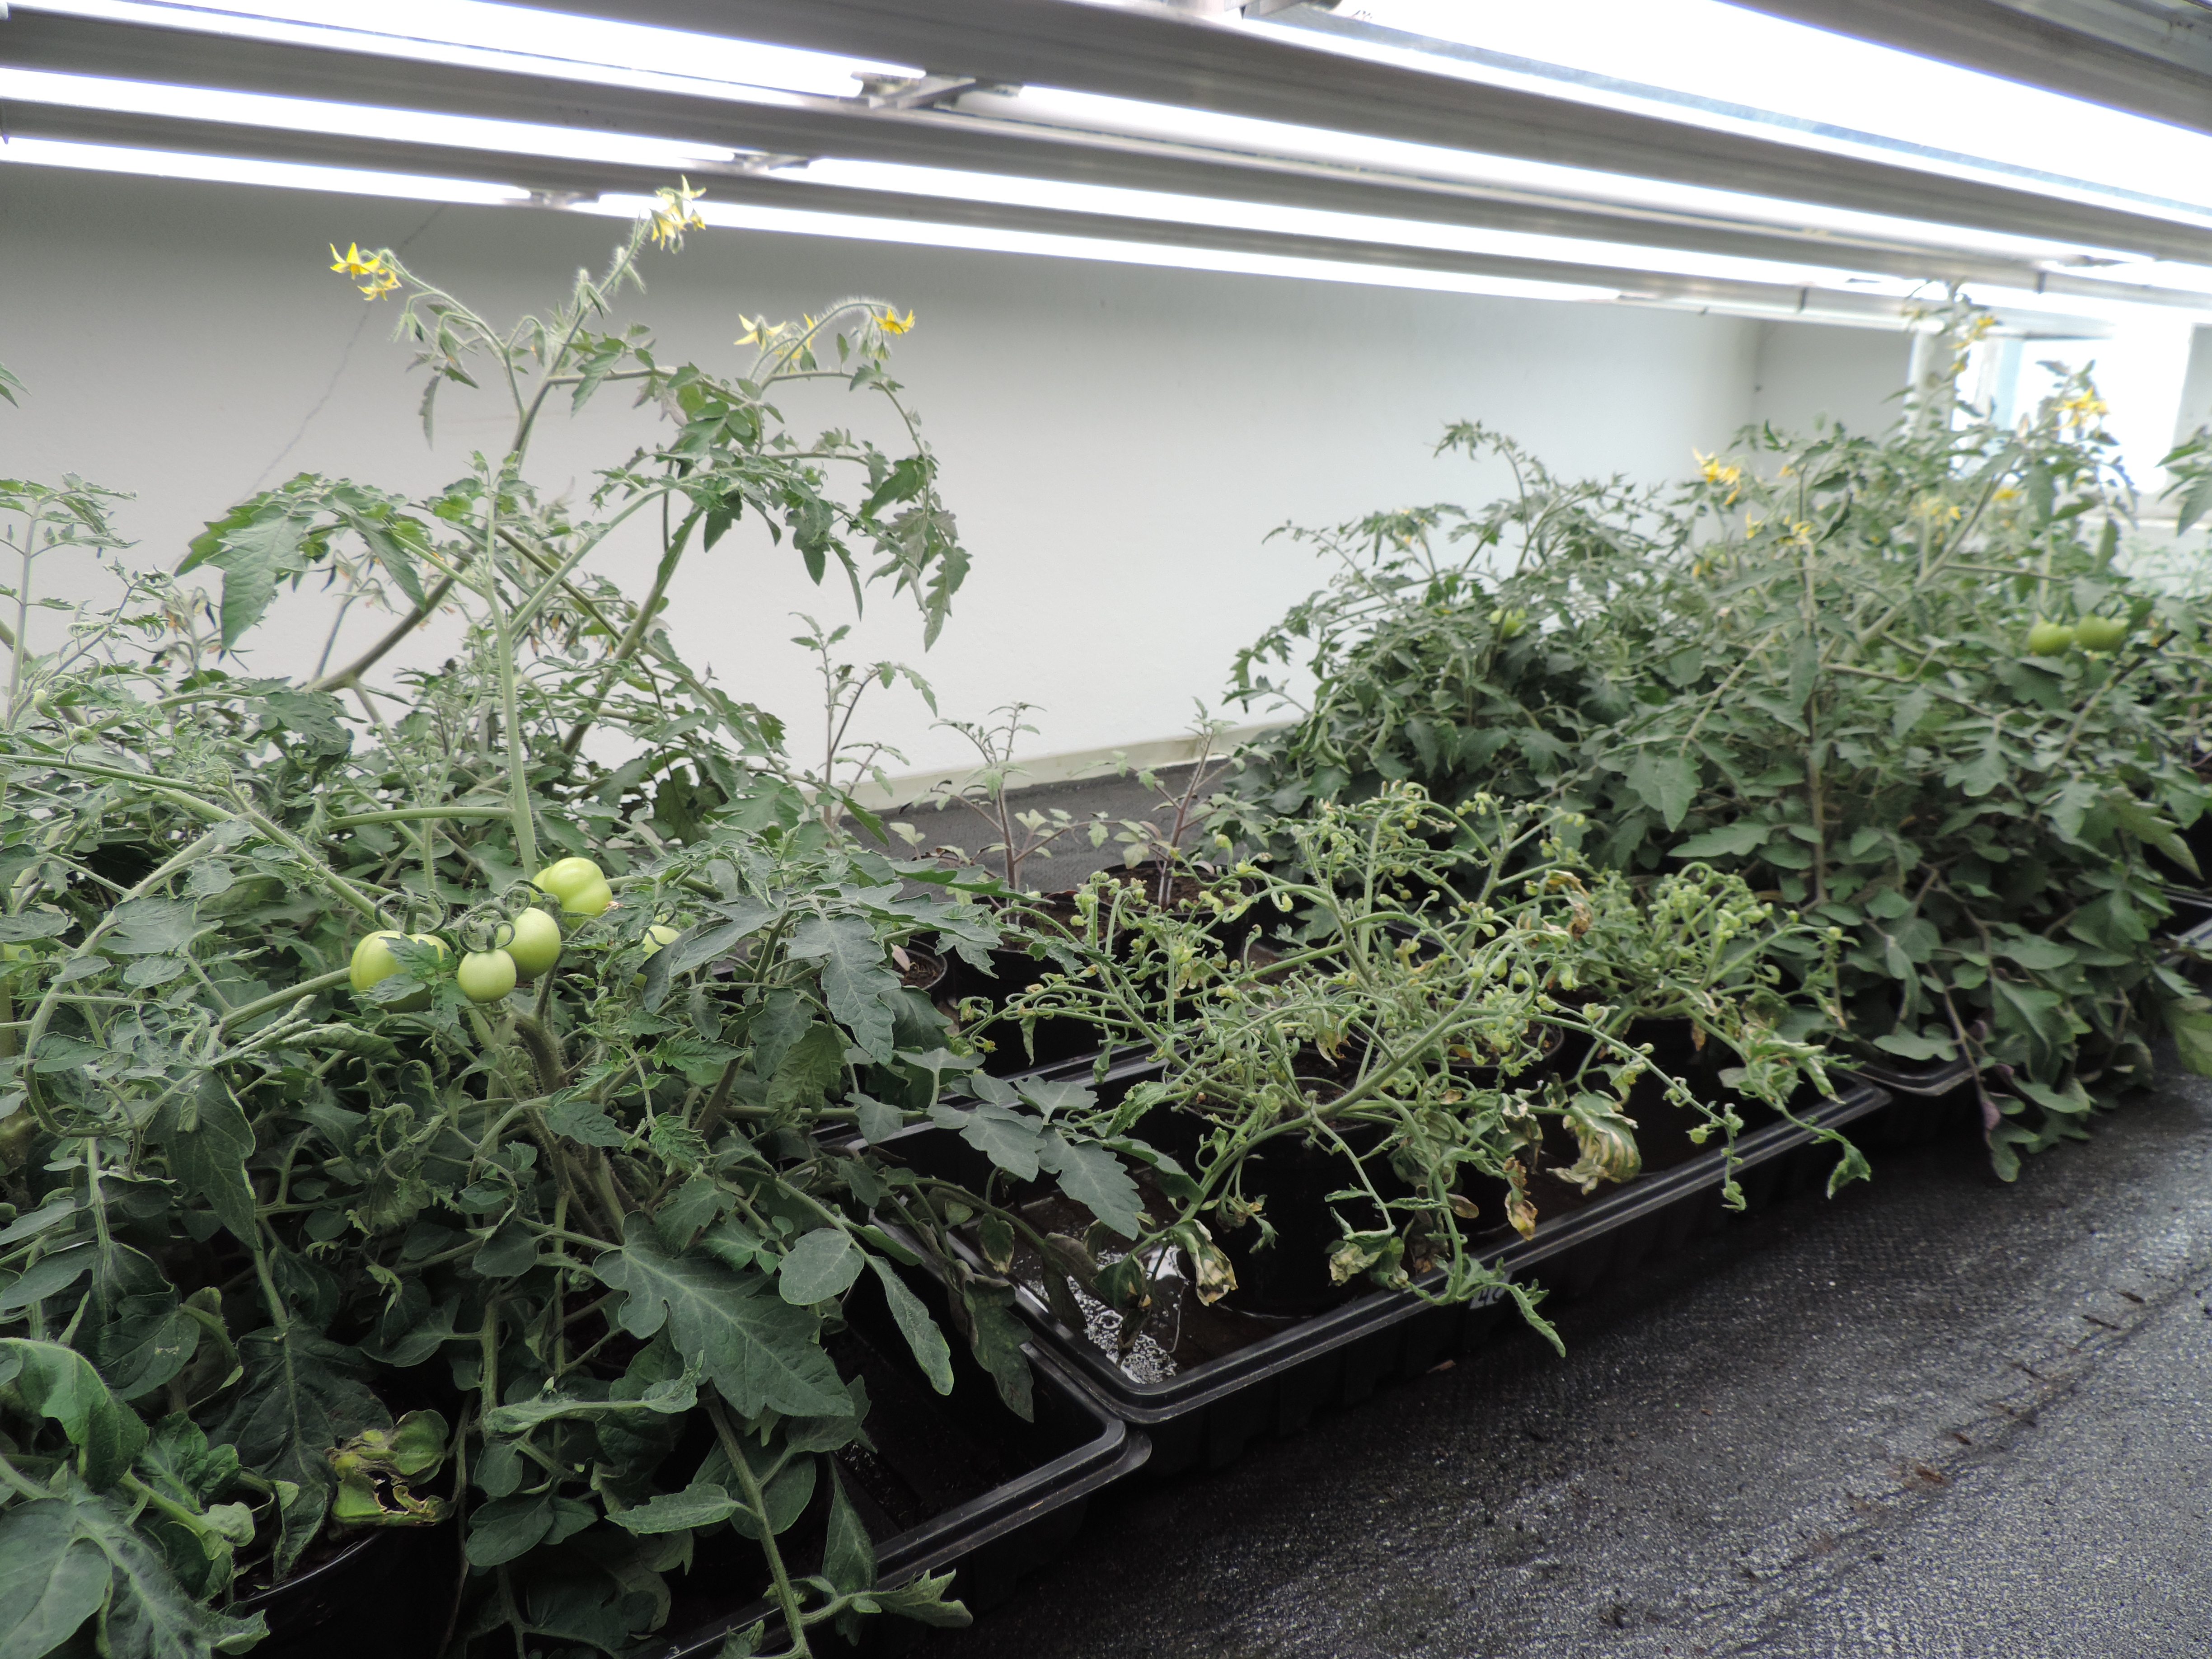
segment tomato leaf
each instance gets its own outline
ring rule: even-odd
[[[679,1355],[702,1370],[733,1407],[749,1417],[769,1407],[794,1415],[832,1415],[848,1408],[833,1366],[818,1344],[819,1322],[810,1311],[769,1293],[769,1279],[759,1272],[734,1273],[705,1254],[672,1255],[661,1245],[647,1217],[629,1216],[623,1247],[601,1255],[592,1271],[611,1288],[628,1292],[617,1317],[630,1335],[649,1338],[665,1326]]]

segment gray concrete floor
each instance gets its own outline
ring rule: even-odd
[[[1108,1496],[1071,1552],[969,1631],[949,1633],[931,1650],[951,1659],[1152,1659],[1390,1656],[1994,1656],[2007,1659],[2212,1655],[2212,1085],[2182,1077],[2100,1122],[2094,1141],[2032,1159],[2015,1186],[1996,1183],[1972,1139],[1879,1158],[1875,1180],[1830,1201],[1811,1194],[1754,1217],[1558,1314],[1566,1358],[1522,1333],[1250,1453],[1229,1468]]]

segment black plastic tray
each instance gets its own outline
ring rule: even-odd
[[[430,1528],[389,1528],[367,1533],[322,1565],[283,1584],[235,1601],[228,1610],[234,1616],[264,1613],[270,1635],[252,1650],[264,1659],[383,1659],[392,1654],[434,1654],[442,1638],[456,1560],[454,1526],[449,1522]]]
[[[1891,1094],[1929,1100],[1942,1100],[1970,1085],[1974,1073],[1971,1062],[1961,1058],[1952,1060],[1930,1062],[1917,1066],[1900,1061],[1853,1061],[1848,1075],[1872,1084]]]
[[[2167,943],[2212,952],[2212,917],[2208,917],[2168,937]]]
[[[1035,1421],[1065,1449],[1022,1475],[894,1536],[875,1539],[878,1583],[888,1589],[925,1573],[954,1572],[953,1594],[977,1615],[1010,1597],[1018,1578],[1060,1555],[1080,1528],[1092,1496],[1141,1469],[1151,1454],[1150,1438],[1115,1415],[1049,1354],[1033,1354]],[[781,1645],[782,1619],[772,1601],[756,1599],[648,1650],[641,1659],[700,1659],[719,1653],[727,1634],[763,1620],[768,1625],[767,1652]],[[811,1626],[807,1638],[817,1653],[905,1653],[927,1638],[925,1626],[885,1614],[866,1620],[858,1650],[840,1643],[828,1625]],[[1013,1428],[1020,1426],[998,1401],[989,1380],[955,1340],[956,1395],[984,1396]]]
[[[1036,1334],[1028,1352],[1059,1363],[1117,1417],[1144,1430],[1152,1440],[1148,1471],[1156,1475],[1231,1462],[1259,1435],[1296,1433],[1324,1406],[1356,1404],[1389,1378],[1417,1375],[1518,1312],[1501,1292],[1479,1303],[1441,1305],[1409,1292],[1375,1291],[1156,1383],[1134,1380],[1081,1333],[1068,1330],[1026,1286],[1017,1285],[1017,1309]],[[1554,1297],[1571,1300],[1650,1256],[1667,1254],[1724,1223],[1725,1153],[1717,1149],[1631,1185],[1486,1251],[1486,1259],[1511,1279],[1544,1285]],[[1736,1175],[1748,1210],[1822,1179],[1836,1155],[1808,1131],[1783,1121],[1739,1136]],[[1885,1088],[1845,1077],[1838,1095],[1800,1114],[1810,1122],[1837,1128],[1878,1114],[1926,1114],[1926,1107],[1895,1103]],[[1106,1083],[1152,1071],[1146,1061],[1109,1068]],[[1080,1060],[1050,1068],[1043,1074],[1064,1079],[1090,1073]],[[899,1138],[951,1137],[948,1131],[921,1127]]]

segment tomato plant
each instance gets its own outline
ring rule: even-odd
[[[1447,506],[1378,515],[1310,538],[1343,560],[1344,573],[1240,659],[1239,695],[1269,699],[1279,664],[1299,663],[1316,687],[1302,720],[1254,753],[1240,792],[1256,810],[1295,811],[1411,777],[1448,799],[1476,789],[1583,812],[1595,862],[1647,880],[1689,860],[1741,874],[1760,893],[1848,936],[1835,1036],[1869,1056],[1972,1062],[1996,1167],[2009,1176],[2021,1153],[2084,1132],[2092,1109],[2149,1077],[2149,1036],[2172,1030],[2190,1064],[2212,1064],[2207,1009],[2158,955],[2167,881],[2148,852],[2194,867],[2180,834],[2207,810],[2207,614],[2202,595],[2132,581],[2118,556],[2133,506],[2092,386],[2075,376],[2017,427],[1997,427],[1954,398],[1936,397],[1881,438],[1827,427],[1802,439],[1755,428],[1674,494],[1560,480],[1507,441],[1472,425],[1453,429],[1444,447],[1506,459],[1520,481],[1515,495],[1479,512]],[[1951,315],[1954,342],[1980,325]]]
[[[21,1659],[96,1644],[120,1659],[240,1650],[261,1633],[233,1598],[285,1579],[333,1536],[453,1522],[461,1554],[427,1591],[455,1612],[448,1652],[632,1651],[653,1638],[696,1530],[732,1526],[753,1538],[792,1650],[872,1609],[958,1623],[942,1575],[884,1585],[836,1470],[866,1407],[823,1346],[855,1282],[879,1285],[932,1387],[951,1387],[950,1346],[866,1221],[887,1175],[818,1132],[850,1127],[857,1093],[919,1111],[968,1061],[927,1000],[906,994],[890,951],[916,933],[994,940],[951,877],[856,854],[797,789],[776,717],[720,694],[681,659],[656,621],[686,556],[734,556],[741,522],[805,564],[908,593],[933,636],[966,568],[925,448],[893,455],[845,434],[795,439],[773,402],[830,376],[912,424],[886,363],[889,308],[848,300],[797,328],[763,325],[738,373],[664,360],[646,329],[611,320],[649,244],[681,245],[690,198],[672,191],[550,311],[501,327],[384,252],[338,257],[372,300],[392,295],[433,387],[512,390],[512,440],[426,497],[309,475],[253,496],[209,526],[174,570],[125,571],[116,599],[67,611],[37,646],[24,626],[40,561],[119,549],[103,491],[0,483],[0,526],[21,566],[0,752],[0,1559],[41,1612],[0,1644]],[[248,675],[238,662],[287,590],[319,585],[397,613],[368,647],[302,683]],[[532,482],[532,437],[544,418],[622,385],[666,414],[667,426],[575,499]],[[629,523],[664,526],[653,584],[635,596],[592,572],[608,536]],[[785,1571],[792,1493],[820,1480],[831,1544],[813,1578]],[[462,646],[438,671],[388,676],[386,656],[434,613],[458,609]],[[1011,1317],[994,1304],[961,1318],[1011,1400],[1026,1399]],[[724,1449],[704,1478],[679,1430],[691,1420]]]

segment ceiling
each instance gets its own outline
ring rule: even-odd
[[[15,0],[0,8],[0,158],[223,178],[226,167],[311,185],[315,167],[425,182],[541,208],[616,208],[682,175],[706,186],[720,222],[902,240],[1895,325],[1927,283],[1968,283],[2022,334],[2094,334],[2115,302],[2212,313],[2212,206],[1796,117],[1315,8],[1006,0],[541,0],[533,17],[442,0],[343,10],[322,0]],[[1761,25],[1780,16],[2212,134],[2212,10],[2140,0],[1736,0]]]

